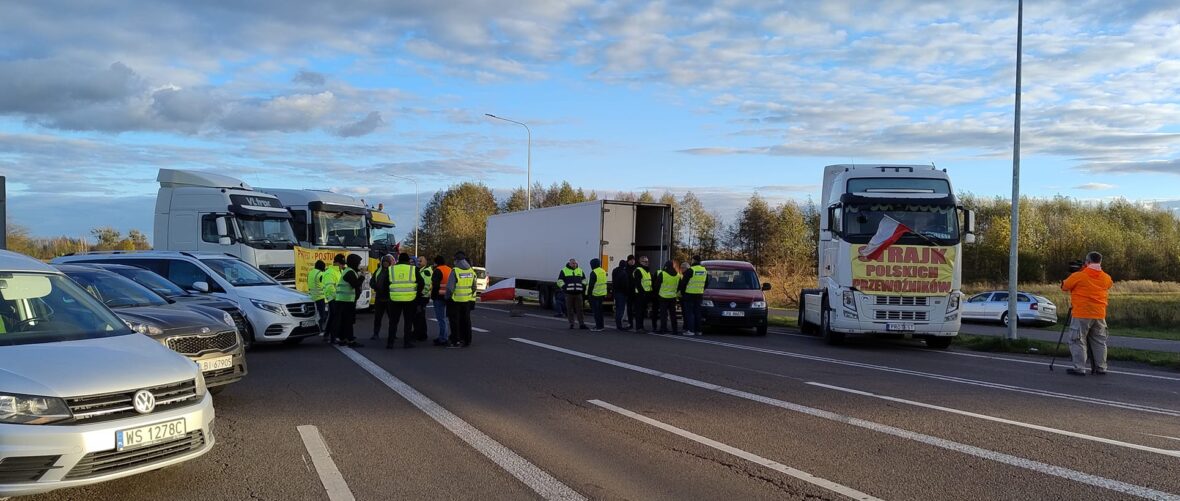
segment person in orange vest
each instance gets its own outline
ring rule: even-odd
[[[1066,370],[1070,375],[1086,376],[1091,356],[1095,375],[1105,375],[1107,371],[1107,344],[1108,338],[1107,325],[1105,320],[1109,289],[1113,286],[1113,279],[1101,269],[1102,254],[1091,251],[1087,256],[1083,268],[1067,277],[1060,286],[1062,290],[1070,293],[1071,299],[1070,350],[1072,354],[1074,367]]]
[[[434,257],[434,271],[431,276],[430,295],[439,332],[438,336],[432,343],[436,346],[445,346],[449,345],[448,338],[447,291],[447,287],[452,269],[447,265],[442,255]]]

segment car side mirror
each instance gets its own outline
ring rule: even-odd
[[[772,287],[770,283],[763,283],[761,289],[763,291],[770,291]]]
[[[192,288],[197,291],[202,293],[206,293],[210,292],[210,288],[208,283],[203,281],[197,281],[192,284]]]

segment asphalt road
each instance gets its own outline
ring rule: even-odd
[[[330,500],[319,468],[296,427],[315,425],[345,486],[331,482],[337,499],[469,499],[844,499],[863,496],[884,499],[1086,499],[1177,498],[1180,486],[1180,374],[1115,363],[1111,375],[1079,377],[1048,371],[1044,358],[926,350],[920,342],[860,341],[838,348],[782,328],[765,337],[722,334],[696,338],[568,330],[565,323],[542,314],[514,317],[501,309],[482,308],[474,314],[475,342],[469,349],[383,349],[384,341],[350,351],[312,342],[299,346],[264,347],[249,353],[250,376],[216,397],[218,446],[207,456],[175,467],[82,489],[64,490],[27,499],[211,500],[215,499]],[[356,331],[368,334],[371,316],[361,315]]]

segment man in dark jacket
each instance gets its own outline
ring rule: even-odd
[[[570,330],[575,328],[575,316],[582,330],[590,329],[585,322],[584,313],[585,273],[579,267],[576,259],[571,258],[559,273],[556,283],[557,287],[565,293],[565,307]]]
[[[387,336],[391,341],[397,338],[393,328],[395,324],[394,311],[390,304],[389,291],[389,267],[393,265],[393,255],[386,255],[381,258],[379,266],[370,279],[370,284],[374,299],[373,310],[374,314],[372,334],[369,340],[378,340],[384,317],[389,317],[390,327]]]
[[[614,294],[614,313],[617,330],[624,330],[632,328],[630,322],[625,328],[623,322],[624,316],[630,312],[629,302],[633,289],[630,270],[626,260],[620,260],[617,267],[612,272],[612,279]]]

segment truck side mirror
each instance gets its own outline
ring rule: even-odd
[[[968,244],[972,244],[976,243],[976,237],[975,233],[976,229],[975,224],[975,219],[976,215],[974,211],[969,209],[964,209],[964,236],[963,241]]]
[[[227,217],[225,216],[220,216],[215,219],[216,230],[218,237],[218,243],[221,245],[232,245],[232,239],[229,235]]]
[[[827,228],[823,228],[823,230],[827,231],[832,235],[838,236],[841,234],[842,224],[842,213],[840,204],[835,204],[829,207],[828,206]]]

